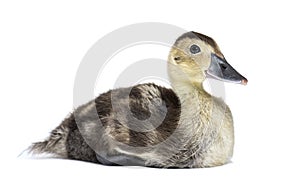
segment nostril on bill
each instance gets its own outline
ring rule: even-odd
[[[223,64],[220,64],[221,68],[224,70],[228,69],[227,68],[227,66]]]

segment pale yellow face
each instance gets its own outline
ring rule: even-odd
[[[211,61],[211,53],[222,55],[217,47],[217,50],[211,46],[207,43],[197,38],[188,38],[188,37],[180,40],[175,43],[170,52],[169,57],[169,74],[171,79],[175,77],[180,77],[181,80],[196,83],[202,83],[205,78],[205,71],[209,68]]]

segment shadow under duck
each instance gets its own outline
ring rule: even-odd
[[[234,138],[233,119],[229,108],[222,99],[216,98],[205,91],[203,87],[204,80],[209,77],[224,81],[247,85],[247,80],[228,64],[215,41],[211,38],[202,34],[194,32],[187,32],[176,40],[170,51],[168,59],[168,72],[172,88],[170,89],[153,84],[141,84],[128,88],[114,89],[100,95],[93,100],[75,109],[51,134],[45,141],[34,143],[30,148],[30,152],[34,154],[40,154],[44,153],[51,154],[55,157],[85,161],[109,165],[130,165],[169,168],[184,168],[211,167],[225,164],[229,162],[233,154]]]

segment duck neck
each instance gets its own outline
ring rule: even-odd
[[[211,98],[211,95],[204,90],[203,83],[195,82],[174,82],[176,83],[172,83],[172,85],[173,89],[179,98],[182,104],[188,103],[192,102],[197,104],[196,100],[197,102],[198,100],[198,104],[202,102],[202,100],[206,100]]]

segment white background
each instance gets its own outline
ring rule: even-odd
[[[299,136],[299,74],[299,21],[300,13],[297,1],[212,1],[147,1],[111,1],[107,2],[95,1],[51,1],[47,3],[39,1],[0,1],[0,43],[1,133],[0,139],[1,148],[0,187],[100,187],[109,186],[156,187],[160,186],[175,187],[250,187],[259,186],[299,187],[299,169],[300,165]],[[126,25],[146,21],[162,22],[176,25],[185,29],[197,31],[213,37],[218,43],[222,51],[231,65],[249,79],[248,86],[226,84],[226,100],[234,115],[236,140],[236,144],[233,163],[220,167],[205,169],[168,170],[128,167],[108,167],[75,161],[51,159],[21,159],[17,157],[30,143],[44,138],[73,108],[73,87],[75,75],[80,62],[87,51],[97,40],[112,31]],[[145,53],[149,57],[150,51]]]

